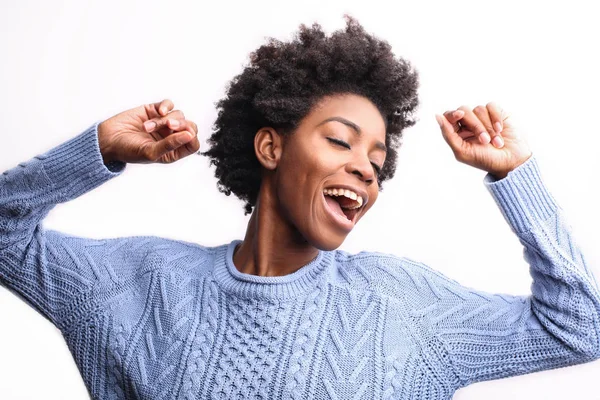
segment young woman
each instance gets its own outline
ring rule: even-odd
[[[242,198],[251,217],[243,239],[213,247],[152,236],[103,239],[82,238],[43,228],[42,220],[57,203],[66,202],[120,175],[129,163],[173,162],[198,151],[197,126],[168,100],[131,109],[95,124],[74,138],[2,174],[0,182],[0,282],[27,301],[61,330],[93,399],[449,399],[457,389],[475,382],[587,362],[599,358],[600,292],[560,208],[543,181],[534,155],[500,108],[493,103],[471,109],[464,106],[437,116],[443,136],[459,161],[488,172],[483,181],[523,246],[533,279],[531,296],[492,294],[465,287],[420,262],[396,255],[371,252],[351,254],[337,249],[365,213],[375,204],[383,183],[394,175],[402,131],[415,123],[411,116],[417,106],[418,76],[407,61],[394,56],[388,44],[366,33],[351,17],[345,29],[327,37],[318,25],[301,26],[298,36],[290,42],[270,41],[251,54],[250,64],[232,80],[226,96],[218,103],[219,112],[206,154],[216,168],[219,190]]]

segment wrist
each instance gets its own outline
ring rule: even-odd
[[[107,164],[111,162],[116,161],[112,153],[110,144],[109,137],[106,125],[106,121],[99,123],[97,130],[98,138],[98,142],[100,151],[104,164]]]
[[[495,180],[500,180],[505,178],[508,174],[508,172],[490,172],[490,173]]]
[[[522,158],[512,165],[510,169],[499,171],[489,171],[490,174],[497,180],[504,179],[509,173],[513,171],[524,163],[531,158],[532,154],[531,152],[527,156]]]

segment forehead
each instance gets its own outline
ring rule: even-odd
[[[381,141],[385,141],[385,133],[386,129],[383,117],[375,105],[368,99],[364,97],[352,94],[326,96],[316,105],[306,117],[304,122],[311,127],[315,127],[327,119],[333,117],[341,117],[348,120],[357,125],[364,134],[375,137]]]

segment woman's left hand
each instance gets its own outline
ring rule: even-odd
[[[462,106],[457,109],[445,112],[443,116],[435,115],[444,138],[452,150],[457,160],[464,163],[488,172],[498,179],[506,177],[508,173],[516,168],[531,157],[532,152],[524,138],[518,136],[508,116],[505,112],[491,101],[485,106],[480,105],[471,110],[467,106]]]

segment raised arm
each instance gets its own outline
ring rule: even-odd
[[[170,112],[173,107],[172,101],[166,100],[160,103],[141,106],[117,115],[103,122],[97,122],[78,135],[45,153],[0,174],[0,284],[18,295],[58,327],[63,318],[62,313],[75,298],[105,280],[115,279],[114,275],[99,263],[100,240],[96,241],[77,237],[46,229],[42,226],[43,219],[56,204],[66,202],[91,190],[121,173],[128,162],[173,162],[199,149],[194,122],[184,120],[181,111]],[[158,124],[151,133],[146,132],[143,123],[150,120]],[[178,120],[181,130],[170,129],[168,119]],[[159,111],[159,106],[165,106],[163,112]]]
[[[417,290],[406,292],[409,313],[419,325],[431,353],[451,371],[449,377],[458,388],[476,382],[588,362],[600,358],[600,293],[597,282],[562,210],[544,183],[536,160],[533,155],[511,167],[506,164],[517,155],[527,151],[507,120],[493,110],[487,116],[482,108],[475,114],[461,107],[462,113],[450,112],[444,115],[450,119],[438,119],[445,137],[459,160],[488,171],[484,183],[498,205],[504,217],[524,247],[524,257],[529,265],[532,279],[531,296],[519,296],[487,293],[466,287],[421,263],[405,259],[421,273]],[[493,122],[503,121],[504,146],[489,145],[489,140],[479,139],[476,133],[485,130],[492,131]],[[504,148],[507,154],[499,153]]]
[[[520,296],[488,293],[464,286],[421,263],[404,259],[419,271],[419,288],[406,294],[410,315],[419,325],[431,352],[451,371],[449,377],[458,388],[472,383],[583,363],[600,358],[600,292],[594,276],[560,207],[550,193],[542,180],[536,160],[533,156],[501,181],[488,174],[483,181],[524,248],[524,257],[529,265],[532,279],[531,296]]]

